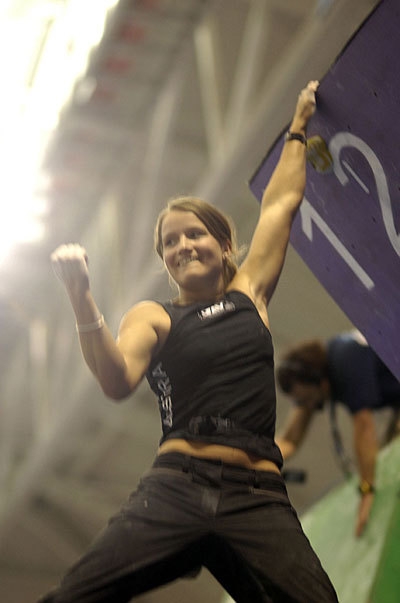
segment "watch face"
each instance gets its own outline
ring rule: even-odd
[[[305,145],[307,146],[307,140],[305,135],[298,133],[294,133],[288,130],[285,136],[285,140],[288,141],[293,140],[297,140],[301,142]]]
[[[359,492],[363,495],[375,492],[375,490],[374,486],[365,480],[362,480],[358,488]]]

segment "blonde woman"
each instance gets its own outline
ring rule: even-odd
[[[238,603],[277,602],[321,603],[337,601],[334,589],[308,541],[287,496],[280,470],[283,458],[275,442],[275,393],[272,344],[267,308],[282,269],[292,221],[301,202],[305,185],[306,126],[314,111],[317,82],[310,82],[299,96],[290,129],[279,161],[263,196],[259,219],[246,257],[239,267],[235,263],[235,240],[229,219],[213,206],[194,197],[173,199],[159,216],[155,231],[156,248],[179,291],[175,299],[163,304],[150,300],[132,307],[122,319],[117,340],[112,336],[91,294],[85,250],[78,245],[60,246],[52,256],[55,270],[66,286],[75,314],[84,358],[106,395],[118,401],[133,393],[145,375],[158,398],[163,432],[155,462],[126,503],[88,551],[67,574],[58,589],[41,600],[47,603],[127,602],[139,594],[193,572],[204,565]]]

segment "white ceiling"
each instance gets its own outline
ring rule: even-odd
[[[377,1],[353,0],[121,0],[109,18],[103,39],[92,53],[87,73],[79,80],[48,146],[42,166],[50,208],[43,242],[17,247],[8,263],[0,268],[0,365],[0,599],[6,603],[33,603],[85,549],[92,538],[133,487],[154,456],[160,432],[156,405],[146,385],[119,406],[105,399],[83,363],[76,336],[73,317],[62,287],[52,274],[48,255],[57,244],[79,241],[88,249],[93,291],[114,333],[121,317],[131,304],[143,298],[167,298],[170,294],[168,282],[152,250],[152,227],[159,210],[170,196],[193,192],[215,203],[235,218],[240,242],[247,242],[257,219],[258,204],[248,189],[248,180],[282,128],[288,123],[298,91],[310,79],[321,79],[352,34]],[[310,336],[328,336],[351,325],[291,248],[280,284],[270,308],[272,331],[277,353],[292,340]],[[303,485],[288,485],[293,502],[301,511],[341,477],[327,441],[328,421],[324,414],[314,424],[309,445],[291,465],[308,469],[308,481]],[[186,581],[140,598],[144,601],[219,600],[223,591],[205,574],[196,585]],[[278,425],[283,420],[289,401],[279,396]],[[343,416],[345,434],[349,428]]]

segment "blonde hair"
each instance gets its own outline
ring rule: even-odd
[[[160,213],[157,220],[154,233],[154,241],[155,249],[159,256],[163,259],[162,226],[165,216],[172,211],[193,212],[206,227],[210,233],[219,243],[221,247],[228,246],[230,252],[227,256],[224,262],[224,272],[223,274],[225,287],[229,284],[237,272],[238,267],[235,259],[238,253],[235,228],[230,218],[214,206],[203,200],[192,196],[181,196],[170,200],[167,205]]]

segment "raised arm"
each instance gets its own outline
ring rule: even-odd
[[[157,319],[159,315],[157,305],[152,302],[143,303],[131,309],[122,320],[117,342],[114,338],[104,320],[90,290],[87,256],[84,248],[79,245],[73,244],[60,246],[53,252],[51,259],[55,271],[65,286],[75,314],[82,352],[85,360],[106,395],[114,399],[121,399],[133,392],[143,377],[150,362],[152,354],[158,343]]]
[[[278,163],[264,192],[261,204],[259,220],[252,239],[248,254],[241,267],[238,274],[238,284],[251,289],[254,298],[261,300],[266,304],[270,301],[279,277],[283,264],[289,239],[290,231],[293,220],[303,198],[306,181],[306,130],[308,122],[315,110],[315,94],[319,82],[312,81],[300,92],[289,132],[300,136],[286,141],[283,147]]]

